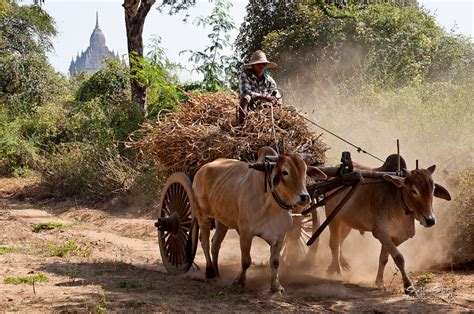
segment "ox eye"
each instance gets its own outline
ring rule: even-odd
[[[418,194],[417,190],[415,186],[413,186],[411,190],[414,195],[417,195]]]
[[[287,172],[289,171],[283,170],[282,173],[283,176],[288,176],[289,173]]]

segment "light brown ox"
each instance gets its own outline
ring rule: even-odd
[[[278,273],[280,251],[287,231],[292,225],[292,218],[289,212],[278,205],[267,186],[268,191],[265,192],[265,173],[251,169],[248,163],[231,159],[218,159],[205,165],[196,173],[193,183],[193,188],[197,204],[196,216],[200,229],[200,238],[206,261],[206,278],[212,278],[219,275],[218,266],[218,256],[221,244],[229,228],[237,230],[240,237],[241,259],[242,269],[233,283],[245,286],[246,272],[251,264],[250,248],[253,237],[257,236],[265,240],[270,246],[271,290],[275,292],[283,292],[283,288],[279,282]],[[273,156],[274,165],[270,174],[273,189],[285,204],[289,205],[304,204],[308,203],[310,198],[306,188],[306,174],[317,180],[325,179],[326,175],[315,167],[308,167],[299,154],[286,154],[278,156],[274,150],[268,147],[259,149],[259,161],[263,160],[265,156]],[[212,240],[212,263],[209,251],[209,239],[211,224],[214,218],[216,222],[216,230]]]
[[[434,165],[426,169],[413,170],[409,172],[405,170],[408,177],[403,178],[391,175],[384,175],[384,182],[362,185],[330,224],[330,246],[332,253],[332,261],[328,269],[330,273],[341,273],[341,267],[348,270],[349,266],[341,253],[341,246],[351,229],[356,229],[362,232],[370,231],[382,244],[376,281],[376,286],[383,287],[383,273],[390,254],[402,275],[405,293],[414,295],[416,291],[406,273],[404,258],[396,247],[415,235],[414,219],[418,220],[424,227],[431,227],[437,222],[432,207],[433,196],[447,200],[452,199],[449,193],[442,185],[434,184],[431,176],[435,169]],[[382,167],[373,169],[355,164],[357,168],[392,172],[396,171],[396,165],[397,155],[389,155]],[[333,211],[345,193],[327,202],[325,207],[327,216]],[[406,168],[406,162],[401,158],[401,168]]]

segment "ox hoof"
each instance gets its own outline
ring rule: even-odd
[[[331,267],[330,265],[326,271],[328,274],[332,276],[333,275],[341,275],[341,271],[340,267],[335,266],[331,265]]]
[[[412,296],[416,296],[417,295],[417,291],[413,285],[410,286],[404,289],[405,294]]]
[[[282,284],[276,283],[278,284],[272,284],[271,289],[271,291],[274,293],[276,293],[280,294],[280,295],[284,293],[284,288],[280,285]]]
[[[241,276],[239,276],[241,275],[237,276],[234,280],[232,284],[232,286],[237,287],[239,287],[244,288],[245,286],[245,280],[242,280]]]
[[[384,286],[384,282],[382,281],[376,281],[375,283],[376,287],[380,289],[384,289],[385,288]]]
[[[349,271],[351,268],[349,263],[346,259],[341,256],[341,260],[340,264],[343,270],[345,271]],[[340,274],[340,269],[339,272]]]
[[[206,279],[212,279],[216,277],[216,271],[215,273],[214,268],[210,267],[206,267],[206,274],[205,272]]]

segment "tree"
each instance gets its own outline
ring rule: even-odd
[[[147,110],[146,97],[146,87],[135,78],[137,69],[139,69],[140,65],[132,66],[135,59],[143,57],[143,40],[142,36],[145,20],[151,8],[157,0],[124,0],[123,5],[124,9],[129,59],[131,67],[131,87],[132,101],[138,105],[139,105],[146,115]],[[192,5],[194,5],[195,1],[184,0],[178,1],[163,0],[159,8],[170,6],[170,14],[173,14],[185,9]]]
[[[262,48],[262,43],[266,35],[275,30],[281,29],[291,24],[294,17],[294,13],[297,7],[297,1],[270,1],[250,0],[246,8],[246,15],[239,31],[239,34],[236,40],[236,53],[243,61],[247,58],[255,51]]]
[[[27,6],[19,5],[11,1],[2,1],[0,4],[0,20],[0,53],[13,53],[23,55],[31,53],[42,53],[52,49],[51,38],[57,34],[54,21],[50,15],[39,7],[35,5]]]
[[[196,66],[195,70],[203,75],[203,86],[206,90],[215,91],[224,85],[226,80],[237,76],[231,71],[234,58],[222,55],[223,48],[228,46],[230,38],[229,31],[235,29],[234,23],[229,13],[232,3],[225,0],[209,0],[214,4],[214,8],[211,14],[206,17],[198,17],[195,23],[197,26],[210,27],[213,31],[207,36],[210,40],[210,45],[206,46],[203,51],[197,51],[189,50],[181,51],[181,53],[190,53],[189,61],[195,62]],[[226,74],[231,74],[230,78]]]
[[[239,34],[236,40],[236,53],[243,60],[249,57],[255,50],[262,49],[262,44],[265,36],[272,32],[287,28],[294,24],[297,17],[299,7],[313,8],[318,7],[327,16],[333,18],[344,18],[353,17],[347,10],[348,7],[358,6],[366,6],[383,2],[387,2],[402,6],[417,6],[417,0],[385,0],[381,1],[367,0],[324,0],[302,1],[272,1],[250,0],[246,8],[246,15],[239,31]]]

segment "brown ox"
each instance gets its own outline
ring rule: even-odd
[[[277,292],[283,291],[278,278],[279,257],[286,231],[292,226],[292,217],[288,211],[279,206],[271,192],[275,192],[282,202],[291,206],[308,203],[310,198],[306,188],[306,173],[317,181],[327,177],[318,168],[308,167],[299,154],[286,154],[279,156],[270,147],[265,147],[259,150],[259,162],[271,154],[274,163],[270,173],[271,187],[267,186],[268,192],[265,191],[265,173],[251,169],[248,163],[231,159],[218,159],[205,165],[196,173],[193,183],[193,187],[197,205],[196,216],[200,229],[200,238],[206,261],[206,277],[211,278],[219,275],[218,266],[218,256],[221,244],[229,228],[237,230],[240,236],[241,258],[242,270],[233,282],[244,287],[246,278],[246,272],[251,264],[250,248],[253,237],[258,236],[265,240],[270,246],[271,290]],[[214,218],[216,222],[216,230],[212,240],[212,263],[209,251],[209,239],[211,224]]]
[[[341,273],[341,267],[346,270],[349,266],[341,253],[341,246],[351,229],[356,229],[360,231],[370,231],[382,244],[376,281],[377,286],[383,287],[383,273],[390,254],[402,275],[405,293],[413,295],[416,291],[405,271],[404,259],[397,246],[415,235],[414,219],[418,220],[423,227],[432,227],[436,222],[432,207],[433,196],[447,200],[451,199],[449,192],[443,187],[434,183],[431,176],[435,169],[434,165],[426,169],[413,170],[409,172],[405,171],[408,176],[404,178],[391,175],[384,175],[385,182],[375,183],[364,185],[359,188],[330,225],[330,246],[332,253],[332,261],[328,269],[330,273],[336,272]],[[371,170],[394,172],[396,168],[397,155],[389,155],[382,167]],[[329,215],[344,195],[340,195],[326,203],[326,214]],[[401,159],[401,167],[406,168],[405,160]],[[360,168],[370,169],[364,166],[355,165]]]

